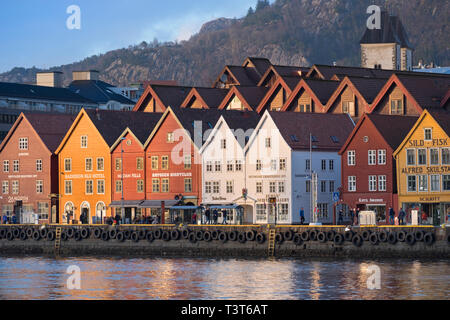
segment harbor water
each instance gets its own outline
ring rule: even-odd
[[[56,259],[41,257],[0,257],[0,299],[38,300],[45,299],[66,300],[70,299],[83,300],[99,299],[104,300],[133,300],[137,299],[160,300],[182,299],[187,300],[231,299],[248,300],[300,300],[377,299],[386,300],[409,299],[450,299],[450,264],[448,260],[394,260],[390,261],[348,260],[298,260],[292,259],[268,260],[157,258],[146,259],[94,258],[70,258]],[[380,289],[368,289],[368,281],[374,266],[381,271],[379,279]],[[72,270],[79,270],[79,288],[73,288],[75,274]]]

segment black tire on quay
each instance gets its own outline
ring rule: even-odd
[[[210,231],[205,231],[203,235],[203,240],[206,242],[211,242],[212,240],[212,236]]]
[[[40,230],[40,234],[41,238],[44,238],[42,239],[46,238],[48,232],[47,228],[44,228]]]
[[[288,231],[283,232],[283,236],[286,242],[287,241],[292,241],[294,236],[294,232],[292,230],[288,230]]]
[[[84,239],[88,239],[90,236],[90,230],[88,228],[84,228],[79,232],[81,233],[81,237]]]
[[[152,243],[155,239],[154,237],[154,233],[152,231],[148,231],[146,235],[146,238],[148,242]]]
[[[63,231],[65,232],[61,232],[61,240],[64,241],[64,242],[68,240],[68,237],[67,232]]]
[[[345,240],[344,236],[340,233],[336,233],[334,240],[334,243],[337,245],[341,245],[343,244]]]
[[[264,233],[258,233],[256,237],[256,240],[258,244],[264,244],[266,240],[266,237]]]
[[[329,230],[326,234],[328,242],[329,241],[334,241],[335,234],[336,234],[334,230]]]
[[[424,243],[428,246],[432,246],[435,242],[436,239],[434,233],[429,232],[424,235],[424,240],[423,238]]]
[[[275,242],[278,244],[282,244],[284,242],[284,238],[282,233],[277,233],[275,237]]]
[[[13,241],[14,239],[14,235],[12,231],[10,230],[8,231],[7,231],[6,235],[6,239],[9,241]]]
[[[370,235],[369,240],[372,245],[378,245],[379,243],[379,237],[378,233],[375,232]]]
[[[309,241],[310,237],[309,236],[309,232],[307,231],[303,231],[301,234],[301,238],[304,242]]]
[[[357,247],[361,247],[363,243],[364,240],[363,239],[361,235],[357,234],[353,237],[352,241],[353,245]]]
[[[199,230],[195,232],[196,240],[199,241],[203,241],[203,231],[201,230]]]
[[[246,241],[255,241],[256,236],[256,232],[255,230],[251,230],[246,232],[245,231]]]
[[[17,228],[13,228],[13,235],[15,239],[19,239],[20,237],[21,229]]]
[[[316,230],[312,230],[311,232],[310,230],[309,236],[309,240],[312,241],[317,241],[317,239],[318,231]]]
[[[229,231],[228,237],[230,241],[237,241],[238,236],[238,232],[236,231],[231,231],[230,233]]]
[[[300,234],[296,233],[293,238],[293,240],[292,240],[295,245],[297,246],[301,246],[303,243],[303,241]]]
[[[119,231],[121,232],[118,232],[116,236],[116,240],[119,242],[124,242],[125,240],[125,238],[123,232]]]
[[[187,240],[188,239],[189,239],[190,230],[189,229],[186,229],[182,230],[182,237]]]
[[[6,233],[7,233],[5,228],[1,228],[0,231],[0,239],[4,239],[6,237]]]
[[[218,238],[218,240],[222,242],[222,243],[226,243],[228,240],[228,234],[225,232],[220,232]]]
[[[26,229],[26,233],[28,238],[31,238],[33,234],[33,230],[34,232],[33,228],[29,227],[27,228]]]
[[[20,233],[20,239],[23,241],[27,240],[28,237],[26,231],[22,230]]]
[[[218,240],[220,232],[218,230],[214,230],[211,232],[211,236],[213,240]]]
[[[144,240],[146,239],[146,235],[147,231],[142,229],[138,231],[138,234],[139,240]]]
[[[345,241],[350,242],[352,241],[354,234],[354,232],[350,230],[351,231],[347,231],[344,233],[344,237]]]
[[[156,229],[153,233],[153,234],[155,238],[155,239],[160,240],[162,237],[162,229]]]
[[[47,235],[47,240],[51,242],[53,242],[55,240],[56,236],[56,235],[55,231],[52,230],[48,232]]]
[[[175,241],[178,241],[179,240],[181,236],[181,232],[177,229],[173,229],[171,232],[171,239]]]
[[[396,244],[398,240],[397,239],[397,234],[394,232],[390,232],[388,236],[388,243],[392,245],[395,245]]]
[[[379,233],[378,238],[379,236],[379,241],[383,243],[386,243],[388,240],[388,232],[384,230],[383,230]]]
[[[406,236],[405,241],[408,245],[413,246],[416,242],[415,235],[411,233],[408,233]]]
[[[419,230],[415,232],[414,231],[414,235],[416,242],[420,242],[424,241],[424,235],[425,235],[424,231],[420,230]]]
[[[35,230],[33,233],[33,240],[38,241],[40,240],[41,236],[39,231]]]
[[[131,236],[131,240],[136,243],[139,242],[140,238],[139,240],[139,235],[137,231],[133,231],[135,232],[132,232]]]
[[[238,242],[242,244],[246,242],[247,241],[246,236],[247,235],[243,232],[240,232],[238,235]]]
[[[195,243],[197,242],[197,238],[195,233],[193,232],[190,233],[188,238],[191,243]]]
[[[398,241],[400,242],[404,242],[406,241],[406,237],[407,233],[404,231],[400,231],[397,236]]]
[[[319,232],[317,236],[317,240],[321,243],[326,243],[327,241],[327,237],[325,233],[323,232]]]
[[[364,230],[361,235],[363,240],[365,241],[369,241],[371,233],[371,231],[369,230]]]
[[[66,232],[67,232],[67,236],[70,238],[73,238],[75,233],[75,232],[74,228],[68,228]]]
[[[118,231],[115,227],[114,229],[109,230],[108,234],[110,239],[115,239],[117,235]]]
[[[126,240],[131,240],[131,238],[132,232],[129,230],[124,230],[123,233],[124,231],[124,236]]]
[[[170,232],[166,230],[162,232],[162,240],[166,242],[169,242],[171,240],[170,233]]]
[[[94,238],[96,239],[100,239],[102,235],[102,229],[100,228],[95,228],[94,233]]]
[[[74,235],[74,239],[77,241],[81,241],[83,239],[81,235],[81,232],[78,230],[77,230]]]
[[[103,231],[102,234],[101,239],[104,241],[109,241],[109,232],[105,231]]]
[[[447,244],[450,245],[450,233],[447,237]]]

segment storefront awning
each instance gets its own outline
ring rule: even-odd
[[[166,203],[165,204],[165,208],[167,209],[172,207],[179,203],[179,201],[177,200],[147,200],[142,202],[141,202],[139,206],[141,208],[161,208],[162,206],[162,202]]]
[[[170,209],[172,210],[196,210],[202,207],[196,206],[175,206]]]
[[[142,200],[138,200],[140,201],[114,201],[108,206],[111,208],[134,208],[139,207],[142,202]]]
[[[212,206],[207,206],[211,209],[226,209],[231,210],[236,209],[242,206],[238,205],[210,205]]]

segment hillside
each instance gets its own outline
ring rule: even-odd
[[[209,86],[225,64],[241,64],[246,56],[260,56],[269,58],[274,64],[291,65],[309,65],[315,63],[332,64],[334,61],[341,65],[360,65],[359,41],[364,31],[367,16],[366,9],[374,0],[277,0],[272,6],[264,5],[264,1],[260,0],[256,10],[250,10],[248,15],[240,19],[221,19],[206,23],[198,34],[180,43],[146,43],[97,55],[69,65],[60,66],[50,69],[63,71],[66,77],[65,84],[69,83],[72,70],[95,69],[100,71],[102,80],[118,85],[123,85],[148,79],[159,80],[177,80],[180,84]],[[450,65],[450,27],[446,22],[450,20],[450,0],[389,0],[389,10],[400,16],[407,31],[411,42],[415,47],[414,60],[421,58],[428,62],[433,61],[441,65]],[[38,69],[16,68],[0,75],[0,81],[17,82],[33,82]],[[382,0],[375,0],[376,3],[386,3]]]

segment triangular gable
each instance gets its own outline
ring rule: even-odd
[[[142,142],[136,136],[131,129],[127,127],[124,131],[119,137],[116,141],[111,147],[110,149],[111,153],[115,151],[115,150],[119,145],[123,138],[128,134],[132,136],[134,140],[135,140],[138,142],[142,149],[144,149],[144,146]]]
[[[313,65],[308,73],[307,72],[306,78],[313,78],[316,74],[317,76],[317,77],[323,80],[326,80],[325,76],[322,74],[316,65]]]
[[[280,88],[286,90],[286,96],[287,98],[291,95],[292,91],[291,89],[281,76],[277,80],[267,93],[264,98],[260,103],[257,108],[256,112],[259,113],[263,112],[263,111],[267,110],[267,105],[276,94]]]
[[[355,86],[351,80],[346,76],[342,81],[338,87],[330,98],[328,102],[325,106],[325,111],[323,112],[328,113],[333,105],[343,92],[344,92],[347,87],[349,87],[357,97],[358,99],[364,103],[364,108],[367,112],[369,108],[369,105],[365,98],[359,91]]]
[[[219,84],[221,82],[221,78],[226,74],[233,78],[234,84],[231,85],[240,85],[239,81],[237,79],[233,74],[230,69],[229,66],[225,66],[224,68],[214,82],[212,87],[215,88],[217,88],[218,82]]]
[[[253,111],[252,107],[249,104],[239,90],[239,87],[233,86],[228,93],[219,107],[218,110],[224,110],[233,99],[236,96],[243,104],[245,108],[249,111]]]
[[[281,110],[282,111],[288,111],[290,106],[293,102],[294,100],[301,91],[302,89],[308,93],[314,101],[316,106],[321,108],[322,110],[320,111],[323,111],[324,107],[321,102],[319,98],[316,95],[313,90],[312,90],[304,79],[302,79],[289,96]]]
[[[402,83],[395,73],[389,79],[380,92],[374,100],[370,108],[369,109],[368,113],[372,113],[380,104],[383,99],[388,95],[390,89],[395,85],[400,89],[409,101],[410,101],[420,114],[424,111],[423,109],[411,94]]]
[[[261,78],[261,79],[257,85],[258,86],[263,86],[267,79],[268,80],[272,74],[274,76],[278,78],[280,77],[280,76],[276,70],[273,66],[270,66],[269,68]]]
[[[167,105],[166,107],[163,102],[158,95],[154,90],[151,85],[148,85],[141,97],[136,104],[132,111],[136,112],[139,111],[144,111],[144,110],[152,97],[153,98],[165,109],[167,109]]]
[[[450,88],[447,92],[447,93],[444,97],[441,102],[441,108],[444,108],[450,99]]]
[[[202,106],[202,109],[210,109],[210,108],[206,102],[199,93],[196,88],[192,88],[188,95],[183,102],[180,107],[183,108],[188,108],[188,107],[193,99],[199,100]]]
[[[212,141],[215,138],[216,134],[219,130],[222,125],[227,125],[228,128],[229,130],[229,128],[223,116],[221,116],[217,122],[215,126],[212,130],[211,135],[210,133],[207,139],[204,143],[202,147],[200,148],[199,153],[202,154],[206,148]]]

